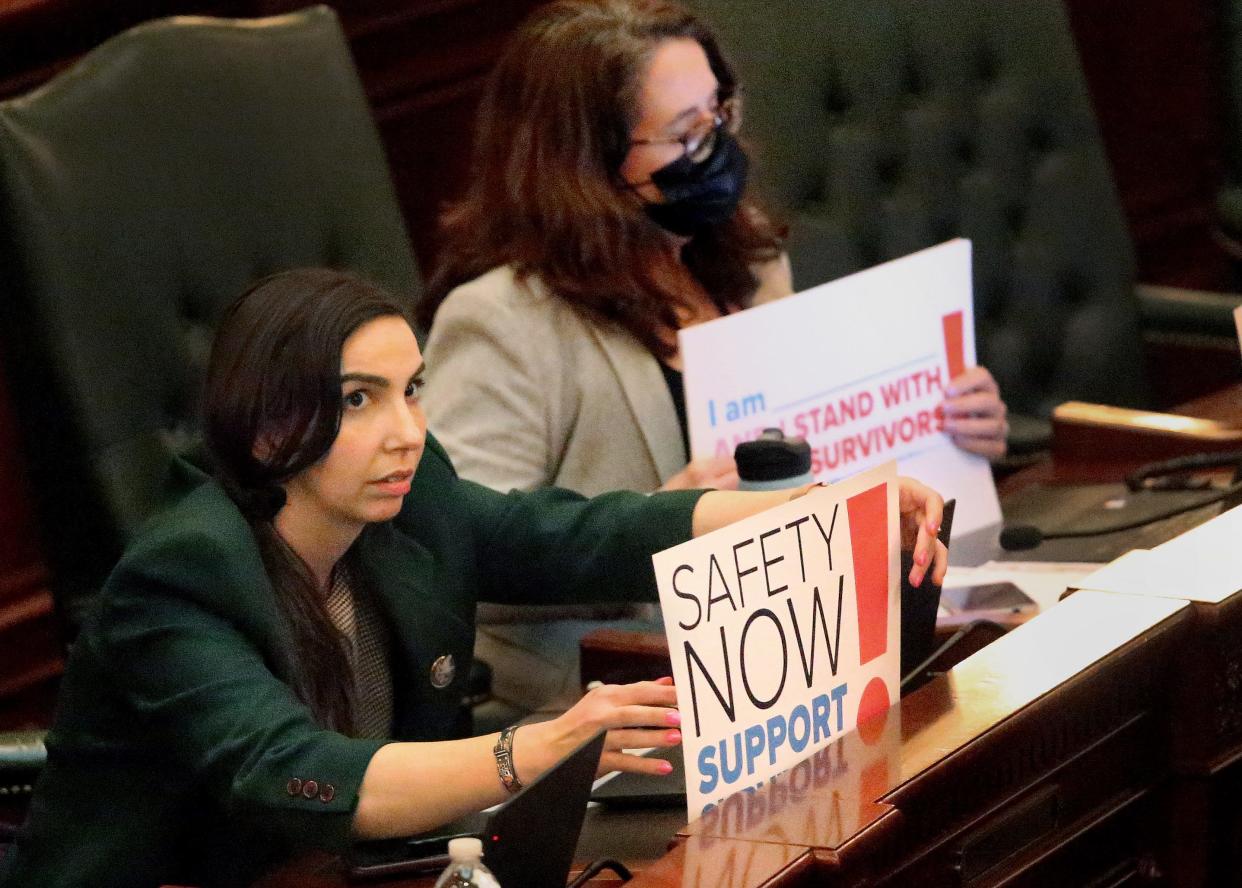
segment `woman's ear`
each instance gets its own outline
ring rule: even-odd
[[[251,455],[261,463],[268,463],[284,448],[288,446],[290,436],[295,433],[287,429],[271,428],[273,422],[269,420],[266,428],[259,431],[251,448]]]
[[[271,435],[265,432],[259,436],[252,446],[251,451],[253,457],[260,462],[266,462],[276,448]]]

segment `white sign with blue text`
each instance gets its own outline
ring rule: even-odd
[[[942,404],[949,382],[976,363],[972,294],[970,241],[958,239],[745,311],[680,330],[691,451],[695,457],[732,455],[737,444],[757,437],[765,427],[780,427],[786,435],[804,437],[811,446],[812,472],[818,481],[832,481],[895,458],[902,473],[916,478],[957,501],[955,528],[963,533],[1000,523],[1000,510],[988,460],[957,448],[943,431]]]
[[[900,640],[900,547],[896,464],[888,463],[653,556],[681,714],[689,818],[695,819],[737,791],[754,788],[854,728],[859,721],[886,708],[899,696]]]

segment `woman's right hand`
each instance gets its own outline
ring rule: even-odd
[[[658,490],[665,491],[710,488],[722,490],[736,490],[739,482],[736,464],[731,456],[698,457],[693,460],[682,470],[669,478]]]
[[[600,685],[587,692],[571,709],[554,720],[520,726],[513,738],[514,767],[523,783],[533,780],[601,729],[608,730],[597,774],[601,775],[618,770],[661,775],[671,770],[667,762],[627,754],[623,750],[673,746],[681,743],[680,720],[675,689],[670,678],[623,685]]]

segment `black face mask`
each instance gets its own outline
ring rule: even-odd
[[[661,203],[647,203],[646,208],[647,215],[665,230],[677,235],[690,237],[702,229],[724,222],[732,216],[738,206],[745,186],[748,168],[747,156],[735,138],[727,132],[720,131],[711,154],[697,165],[686,155],[654,172],[650,178],[666,199]]]

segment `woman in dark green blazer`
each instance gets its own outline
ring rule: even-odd
[[[105,586],[99,609],[75,645],[29,821],[1,868],[3,886],[245,884],[305,847],[342,851],[351,840],[412,834],[501,801],[515,781],[498,770],[494,747],[506,748],[518,781],[532,779],[600,727],[609,731],[600,771],[659,767],[620,750],[680,743],[675,692],[668,681],[600,688],[555,720],[500,735],[450,740],[473,645],[476,600],[530,603],[654,597],[651,553],[782,501],[789,495],[687,492],[652,495],[613,493],[590,500],[558,489],[503,495],[457,478],[447,456],[426,430],[417,397],[424,365],[403,305],[371,285],[344,273],[310,270],[277,275],[252,288],[225,314],[214,347],[204,399],[206,440],[216,467],[148,526],[126,553]],[[914,482],[903,482],[903,511],[918,573],[944,573],[944,550],[933,542],[941,500]]]

